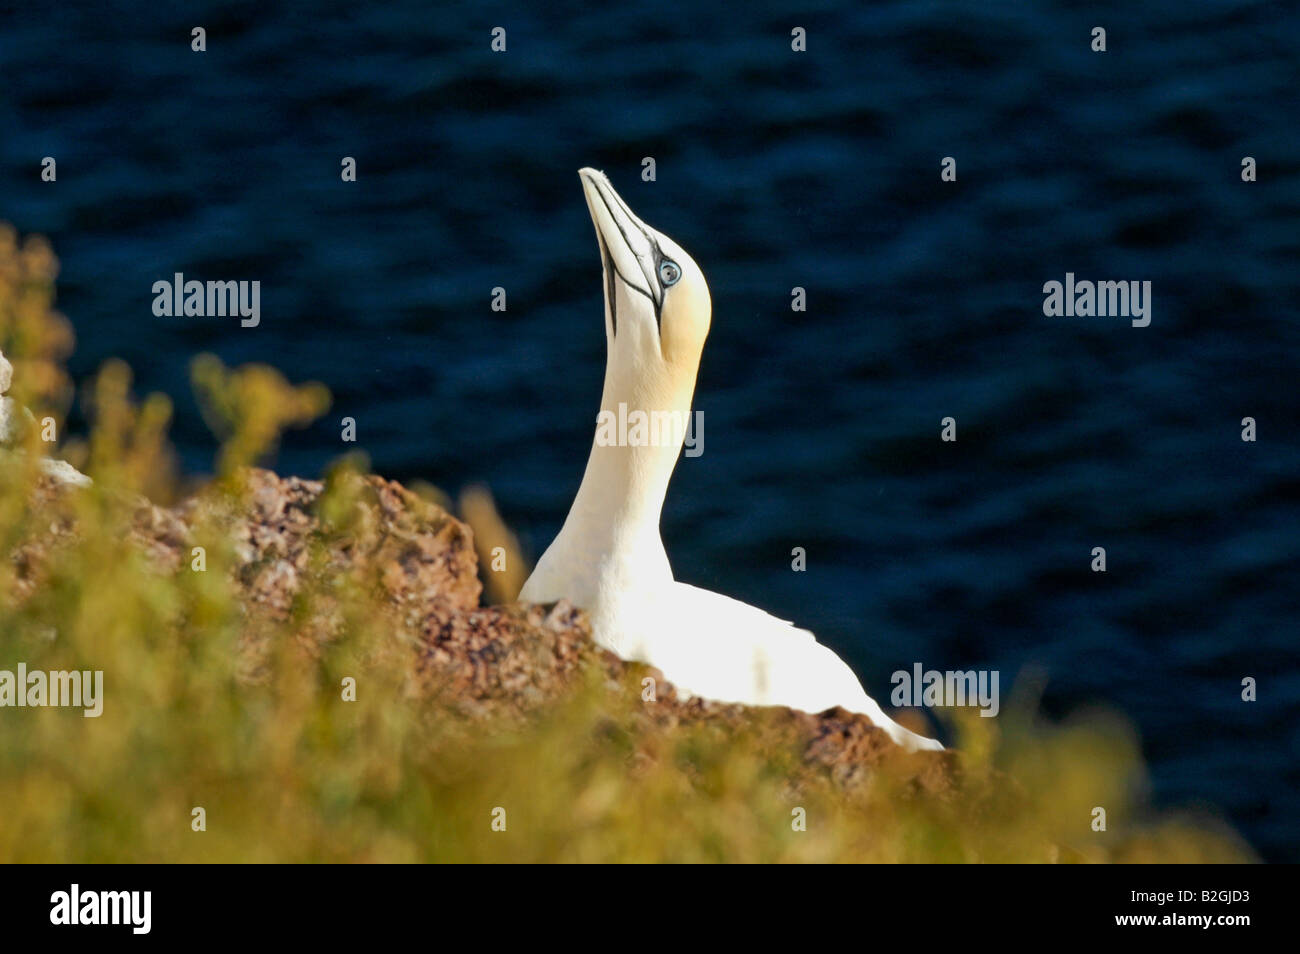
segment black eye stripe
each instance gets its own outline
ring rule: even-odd
[[[612,257],[602,238],[600,244],[605,269],[606,289],[606,297],[610,311],[611,335],[616,337],[617,331],[617,309],[614,278],[615,278],[615,269]]]

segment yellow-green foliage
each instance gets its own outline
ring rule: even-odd
[[[648,730],[636,719],[637,685],[618,701],[597,673],[529,725],[461,721],[412,687],[410,646],[396,645],[373,593],[360,586],[309,584],[284,625],[247,621],[228,576],[234,553],[217,520],[199,519],[194,533],[206,549],[207,570],[160,573],[128,538],[134,495],[174,493],[165,435],[171,405],[157,395],[133,405],[127,368],[110,362],[86,392],[93,425],[86,448],[69,448],[97,482],[65,498],[78,536],[51,550],[33,586],[14,548],[63,520],[57,507],[32,506],[38,444],[5,456],[0,472],[0,540],[10,558],[0,563],[0,669],[103,670],[105,702],[99,719],[70,708],[0,708],[0,861],[1072,861],[1234,859],[1250,855],[1230,831],[1213,821],[1152,817],[1141,810],[1144,777],[1136,740],[1121,720],[1098,715],[1051,727],[1022,714],[960,722],[960,780],[942,796],[918,796],[901,757],[882,762],[867,784],[844,794],[807,767],[796,747],[773,741],[773,714],[760,712],[738,733],[707,724]],[[14,361],[24,400],[61,413],[66,404],[66,382],[57,363],[71,337],[51,309],[54,262],[46,247],[0,230],[0,349]],[[269,367],[228,371],[213,359],[200,358],[193,374],[206,416],[223,441],[216,469],[223,476],[271,451],[283,427],[307,422],[328,404],[322,387],[293,388]],[[336,473],[321,506],[327,535],[346,536],[353,509]],[[340,631],[307,647],[295,634],[327,604],[342,612]],[[236,482],[219,479],[201,492],[228,502]],[[1096,805],[1107,810],[1107,832],[1090,828]],[[806,810],[807,831],[792,831],[792,810]],[[343,701],[344,678],[356,678],[356,701]],[[195,807],[206,812],[206,831],[191,830]],[[492,830],[496,808],[505,809],[505,831]],[[249,644],[266,648],[250,665]]]
[[[39,237],[30,237],[20,244],[13,228],[0,221],[0,348],[16,366],[11,393],[40,418],[48,413],[64,413],[71,398],[71,385],[61,363],[73,349],[72,327],[63,316],[53,311],[54,285],[59,265],[48,243]]]

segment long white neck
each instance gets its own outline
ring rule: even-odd
[[[614,426],[598,427],[581,485],[560,536],[571,536],[614,556],[651,548],[662,550],[659,534],[660,515],[669,482],[685,437],[683,427],[660,427],[657,442],[635,446],[623,442],[607,443],[601,436],[623,437],[617,424],[639,410],[649,417],[658,413],[660,422],[672,421],[684,424],[688,420],[695,381],[695,367],[687,373],[666,363],[657,355],[639,360],[637,349],[610,347],[600,411]]]

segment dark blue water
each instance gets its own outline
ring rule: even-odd
[[[906,2],[879,4],[621,4],[593,13],[578,5],[325,4],[311,11],[237,2],[179,15],[159,4],[121,3],[91,14],[39,4],[0,17],[0,219],[49,235],[63,261],[60,302],[80,337],[71,368],[81,378],[114,354],[133,364],[140,386],[177,399],[176,439],[190,470],[209,468],[213,447],[189,395],[187,363],[203,349],[327,383],[337,400],[328,420],[285,441],[279,470],[314,474],[342,450],[337,419],[351,415],[377,472],[456,488],[485,480],[535,556],[557,531],[581,476],[604,371],[599,258],[575,170],[601,166],[636,211],[690,249],[709,277],[716,309],[695,405],[705,413],[705,455],[679,466],[663,525],[678,577],[748,600],[809,627],[849,659],[878,697],[896,668],[999,668],[1006,686],[1029,664],[1045,670],[1050,713],[1100,700],[1139,723],[1160,806],[1218,805],[1268,859],[1300,860],[1300,451],[1299,447],[1300,23],[1294,3],[995,4]],[[261,280],[263,323],[153,317],[151,283],[178,270],[193,278]],[[1065,276],[1152,281],[1152,323],[1043,317],[1041,286]],[[38,181],[44,155],[58,158],[58,184]],[[1108,573],[1089,572],[1089,551],[1107,547]],[[189,51],[193,25],[207,27],[209,52]],[[359,182],[339,181],[343,155],[357,157]],[[1259,702],[1240,702],[1242,677],[1259,679]],[[791,27],[808,29],[808,53],[790,52]],[[808,573],[790,572],[791,547],[808,549]],[[507,27],[507,53],[489,51],[490,28]],[[808,288],[808,312],[790,312],[793,285]],[[939,442],[942,417],[958,419],[958,442]],[[958,182],[939,181],[941,157],[957,158]],[[1108,53],[1088,49],[1095,25],[1108,29]],[[1258,419],[1258,443],[1240,441],[1242,417]],[[1240,161],[1257,158],[1259,182],[1241,182]],[[657,159],[657,182],[640,181],[641,157]],[[488,308],[496,285],[508,289],[508,312]]]

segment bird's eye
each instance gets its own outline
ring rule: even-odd
[[[676,283],[681,277],[681,269],[676,263],[669,260],[663,260],[659,267],[659,274],[662,281],[665,286],[670,286]]]

